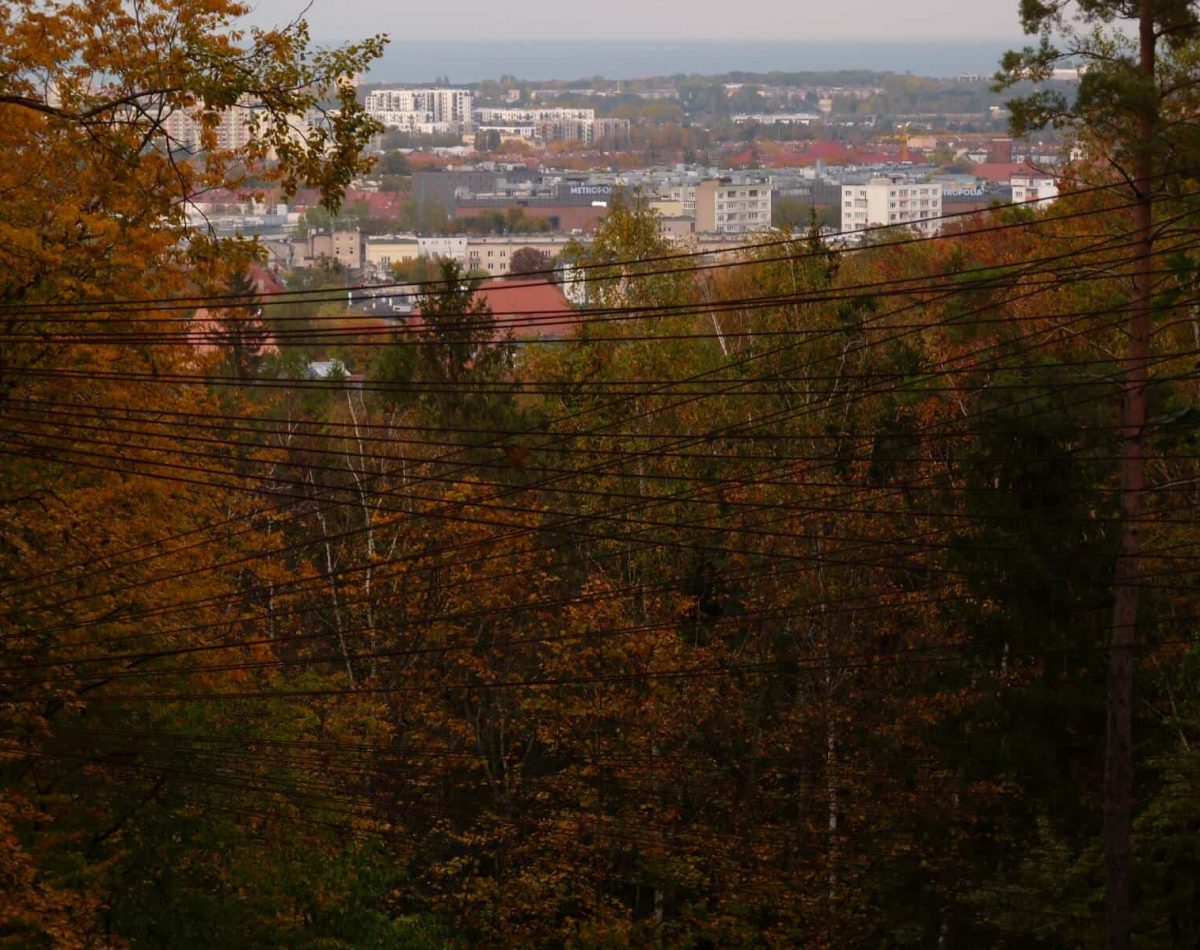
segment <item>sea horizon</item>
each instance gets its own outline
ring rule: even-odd
[[[1023,43],[1023,39],[915,42],[800,41],[624,41],[620,40],[450,41],[410,41],[394,38],[377,64],[364,79],[369,82],[423,83],[447,76],[452,84],[470,84],[507,75],[530,81],[609,79],[626,80],[679,75],[712,75],[741,71],[758,73],[845,70],[867,70],[945,78],[967,74],[988,76],[996,71],[1002,53]]]

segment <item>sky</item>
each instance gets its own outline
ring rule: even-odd
[[[960,40],[1007,42],[1021,36],[1016,0],[727,0],[456,0],[440,3],[429,0],[314,0],[307,16],[314,39],[328,43],[385,31],[397,42],[411,42],[419,39],[476,41],[487,40],[702,40],[818,42],[823,41],[910,42]],[[265,25],[291,21],[304,7],[305,0],[248,0],[256,7],[250,21]]]

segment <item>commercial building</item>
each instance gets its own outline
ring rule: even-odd
[[[770,229],[772,214],[772,193],[769,183],[745,179],[721,178],[700,182],[695,188],[695,216],[697,232],[724,234],[741,234]]]
[[[899,176],[871,178],[866,184],[848,184],[842,186],[842,230],[847,231],[858,231],[873,227],[914,227],[926,233],[938,232],[941,223],[938,219],[942,214],[942,185],[938,183],[917,183]]]
[[[412,177],[412,198],[420,204],[436,204],[448,214],[453,214],[457,199],[478,193],[489,193],[495,190],[500,176],[494,171],[479,169],[464,169],[440,171],[416,171]]]

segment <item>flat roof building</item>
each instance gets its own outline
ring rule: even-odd
[[[859,231],[874,227],[912,227],[924,233],[936,233],[941,225],[940,218],[942,214],[942,185],[938,183],[918,183],[899,177],[876,177],[863,184],[850,184],[842,186],[842,230],[847,231]]]

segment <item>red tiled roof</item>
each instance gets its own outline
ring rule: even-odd
[[[571,306],[557,285],[545,280],[513,278],[508,280],[489,280],[480,285],[478,293],[488,304],[496,320],[502,324],[521,323],[512,327],[515,338],[522,339],[538,337],[559,338],[571,334],[577,325],[577,312]]]
[[[540,337],[555,339],[570,335],[577,326],[578,311],[573,309],[557,285],[543,279],[514,277],[509,279],[494,279],[483,282],[477,289],[477,296],[486,302],[498,324],[497,340],[511,331],[516,340]],[[407,320],[410,327],[421,327],[421,318],[418,311]]]
[[[285,290],[283,283],[273,274],[260,264],[253,262],[249,265],[248,274],[260,294],[278,294]]]

